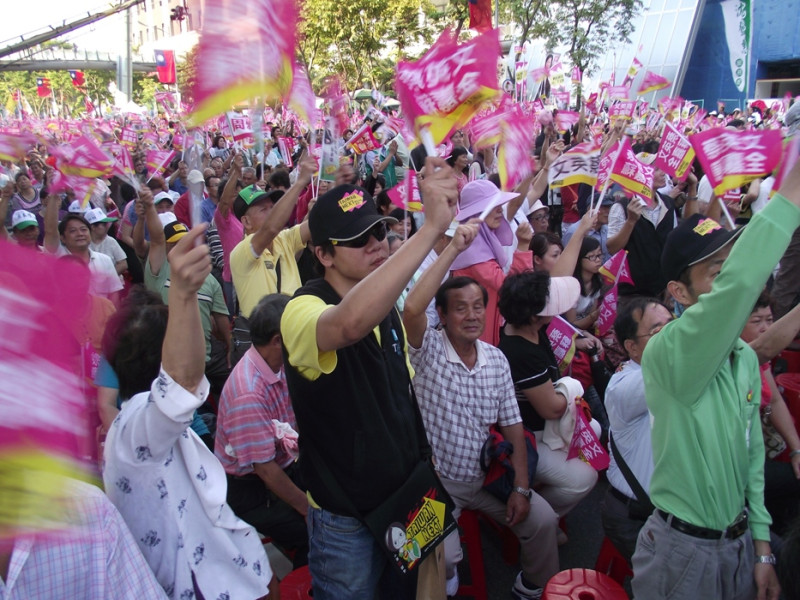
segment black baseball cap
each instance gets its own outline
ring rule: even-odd
[[[277,202],[285,193],[281,190],[272,190],[267,193],[254,185],[250,185],[242,189],[238,194],[233,204],[233,212],[240,221],[250,207],[266,201]]]
[[[174,243],[179,241],[183,237],[189,233],[188,228],[184,224],[177,221],[173,221],[165,226],[164,229],[165,241],[168,243]]]
[[[328,241],[344,242],[355,239],[379,222],[384,221],[391,224],[397,223],[397,219],[379,214],[375,203],[369,193],[362,188],[348,184],[344,184],[336,187],[321,195],[309,214],[309,226],[313,245],[319,245]]]
[[[724,229],[719,223],[700,214],[694,214],[669,233],[661,256],[661,266],[663,274],[668,281],[676,281],[686,269],[710,257],[733,241],[744,230],[741,228],[733,231]]]

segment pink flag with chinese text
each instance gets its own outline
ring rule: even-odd
[[[395,88],[404,113],[417,136],[424,127],[428,129],[435,144],[441,143],[455,127],[464,127],[480,109],[485,102],[499,95],[497,76],[497,63],[500,52],[498,30],[494,29],[478,36],[464,44],[459,44],[452,31],[445,30],[427,53],[416,62],[401,61],[396,67]]]
[[[567,456],[567,460],[578,457],[580,454],[596,471],[601,471],[608,468],[610,461],[610,457],[601,444],[597,436],[586,419],[582,411],[579,407],[576,411],[576,425],[574,434],[570,444]]]
[[[720,196],[726,191],[743,185],[774,170],[779,164],[781,157],[783,135],[777,130],[734,131],[724,128],[712,128],[691,136],[690,141],[696,152],[698,159],[714,190],[715,195]]]
[[[407,169],[405,179],[387,191],[387,193],[392,203],[399,207],[410,212],[420,212],[423,208],[416,173],[413,169]]]
[[[160,175],[175,157],[178,154],[174,151],[166,150],[150,150],[146,152],[146,162],[149,174],[149,178]]]
[[[657,155],[653,165],[666,173],[669,177],[677,177],[682,181],[686,179],[695,157],[695,152],[691,144],[671,123],[667,122],[663,131]]]
[[[577,332],[575,328],[560,316],[556,316],[551,321],[547,329],[547,334],[555,357],[559,364],[559,369],[562,371],[568,367],[574,357],[576,351],[575,340],[577,336]]]

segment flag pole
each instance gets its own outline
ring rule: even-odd
[[[616,155],[611,165],[607,179],[604,183],[603,188],[596,205],[592,202],[591,211],[594,215],[598,210],[607,192],[610,183],[613,170],[621,155],[624,145],[621,139],[618,142],[620,146],[616,152]]]

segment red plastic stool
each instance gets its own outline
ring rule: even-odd
[[[280,595],[283,600],[306,600],[313,597],[312,592],[312,584],[311,577],[308,566],[303,566],[289,573],[280,583]]]
[[[578,568],[560,572],[550,579],[544,589],[541,600],[628,600],[627,594],[621,586],[608,576],[592,570]]]
[[[622,586],[627,578],[633,576],[632,570],[626,559],[620,553],[608,537],[604,537],[602,545],[595,565],[594,570],[600,573],[607,575]]]
[[[480,513],[476,511],[463,509],[457,522],[462,530],[461,541],[466,548],[471,584],[461,584],[458,589],[457,596],[469,596],[477,600],[487,600],[487,592],[479,520]]]

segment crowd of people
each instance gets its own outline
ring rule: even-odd
[[[358,154],[347,143],[352,130],[336,141],[339,163],[332,181],[320,180],[314,150],[323,132],[300,133],[273,122],[262,153],[230,143],[222,132],[206,132],[201,164],[179,155],[161,172],[145,164],[145,138],[134,148],[135,179],[95,180],[88,203],[50,189],[55,175],[47,143],[32,148],[17,162],[0,163],[0,237],[26,250],[80,263],[90,271],[91,316],[79,342],[94,366],[87,390],[87,420],[98,433],[95,454],[106,496],[76,485],[76,496],[119,530],[123,568],[101,574],[102,560],[87,567],[87,575],[127,588],[113,597],[275,598],[280,592],[261,541],[268,537],[299,568],[308,565],[316,598],[444,598],[458,593],[461,543],[456,530],[422,560],[412,537],[388,545],[419,566],[401,574],[373,527],[375,514],[394,510],[397,493],[418,478],[437,481],[449,516],[476,509],[507,527],[520,539],[520,570],[510,593],[519,600],[537,599],[558,568],[558,546],[570,542],[558,523],[606,477],[607,494],[598,508],[605,533],[633,568],[635,598],[778,598],[780,572],[785,598],[800,598],[796,575],[800,502],[800,434],[773,375],[774,360],[800,333],[800,164],[795,165],[772,196],[774,176],[766,172],[726,207],[736,221],[727,223],[698,162],[682,182],[655,167],[649,206],[615,183],[598,203],[589,184],[549,188],[548,169],[570,148],[593,137],[606,148],[627,135],[640,163],[651,165],[659,149],[656,132],[626,130],[620,122],[589,129],[582,120],[570,131],[545,126],[530,147],[532,170],[513,190],[501,190],[496,147],[473,147],[468,129],[453,130],[440,156],[429,156],[423,145],[410,151],[401,134],[382,140],[381,148]],[[0,597],[48,597],[40,578],[59,579],[56,554],[50,569],[19,557],[33,550],[20,538],[0,553]],[[481,455],[493,425],[512,445],[513,487],[502,499],[485,489]],[[600,270],[618,251],[626,252],[631,282],[619,282],[614,327],[599,334],[601,308],[612,289]],[[584,420],[611,453],[607,474],[569,451],[574,430]],[[424,212],[410,212],[390,194],[410,169],[417,174]],[[573,331],[574,354],[558,355],[548,331],[557,318]],[[758,122],[727,115],[714,126],[736,130],[769,119],[758,111]],[[797,135],[799,102],[784,115],[787,136]],[[537,469],[528,471],[525,431],[535,438]],[[63,597],[109,597],[97,587]],[[293,141],[292,156],[278,148],[277,139]]]

